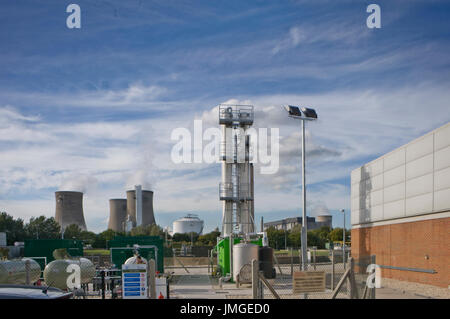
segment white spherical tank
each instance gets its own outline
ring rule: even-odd
[[[259,260],[259,246],[254,244],[240,243],[233,246],[233,280],[237,281],[236,280],[237,276],[240,272],[243,266],[251,263],[253,259]]]
[[[137,256],[135,256],[128,258],[125,262],[125,264],[136,264],[140,263],[143,264],[147,264],[147,260],[145,258],[141,257],[141,261],[139,263],[138,258]]]
[[[179,233],[181,234],[194,233],[201,234],[203,229],[204,222],[197,217],[196,215],[188,214],[188,215],[184,217],[173,222],[173,234]]]

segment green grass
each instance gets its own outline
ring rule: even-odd
[[[110,251],[106,249],[90,249],[88,250],[84,250],[84,255],[109,255],[110,253]]]

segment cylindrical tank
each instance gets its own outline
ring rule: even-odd
[[[87,230],[85,221],[83,213],[83,207],[82,203],[83,197],[83,192],[67,191],[55,191],[56,206],[55,215],[55,219],[63,229],[68,226],[72,224],[77,224],[82,230]]]
[[[330,215],[321,215],[316,217],[316,223],[320,223],[320,227],[325,226],[330,227],[331,229],[332,225],[332,216]]]
[[[203,229],[204,222],[197,217],[196,215],[188,214],[188,215],[184,217],[173,222],[173,234],[178,233],[183,234],[194,233],[201,234]]]
[[[80,266],[80,283],[85,284],[91,282],[95,274],[95,266],[89,259],[83,258],[78,259],[65,259],[55,260],[51,262],[45,267],[44,272],[44,278],[46,285],[64,290],[68,288],[67,285],[67,280],[71,273],[66,271],[69,265],[75,264]]]
[[[108,228],[117,232],[121,232],[124,231],[124,226],[126,221],[127,215],[127,200],[125,199],[111,199],[109,200],[110,210],[110,215],[109,219]]]
[[[259,246],[254,244],[244,243],[240,243],[233,246],[233,280],[236,280],[237,276],[244,265],[249,264],[251,265],[253,259],[259,260]]]
[[[41,272],[40,266],[35,260],[28,258],[22,258],[24,259],[12,260],[8,260],[0,261],[0,284],[27,284],[27,269],[28,271],[29,284],[32,284],[39,280]]]
[[[146,190],[142,190],[142,225],[146,226],[147,225],[155,224],[155,220],[153,208],[153,191]],[[137,220],[136,211],[136,194],[135,190],[130,190],[126,192],[127,196],[127,216],[130,216],[135,228]]]
[[[259,256],[260,270],[263,271],[264,277],[268,279],[275,278],[275,273],[273,265],[273,249],[269,247],[265,246],[261,247],[259,247]]]
[[[138,263],[137,261],[137,257],[135,256],[133,256],[129,258],[125,261],[125,264],[136,264]],[[141,257],[142,262],[140,263],[147,264],[147,260],[143,257]]]

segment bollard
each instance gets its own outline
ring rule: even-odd
[[[26,278],[26,285],[30,285],[30,261],[28,260],[25,261]]]
[[[291,256],[291,278],[293,275],[293,248],[290,248]]]
[[[105,281],[105,270],[102,270],[101,273],[101,293],[102,299],[105,299],[105,287],[106,289]]]
[[[332,265],[331,282],[331,290],[334,290],[335,272],[335,267],[334,254],[334,250],[331,250],[331,261]]]
[[[313,252],[313,265],[315,271],[316,269],[316,250],[314,247]]]
[[[150,299],[156,299],[156,279],[155,281],[156,273],[156,266],[155,261],[154,259],[150,259],[148,263],[149,266],[148,267],[149,270],[148,275],[148,285],[150,292]]]
[[[259,264],[257,260],[255,259],[253,259],[251,264],[252,266],[252,299],[258,299],[259,293],[258,294],[259,282],[259,278],[258,274],[259,270]]]

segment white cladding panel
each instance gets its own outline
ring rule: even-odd
[[[450,146],[448,147],[447,147],[435,152],[435,160],[434,169],[437,170],[443,169],[449,167],[450,165]]]
[[[405,178],[405,167],[406,166],[402,165],[394,169],[384,172],[384,187],[400,183],[400,182],[404,182]]]
[[[434,176],[434,191],[442,190],[443,189],[450,188],[450,166],[445,169],[439,171],[435,171]]]
[[[450,125],[446,125],[446,126],[442,128],[435,132],[435,151],[439,150],[448,146],[450,146]]]
[[[450,123],[447,124],[371,162],[352,171],[351,178],[351,224],[355,225],[377,221],[401,218],[450,210]]]

